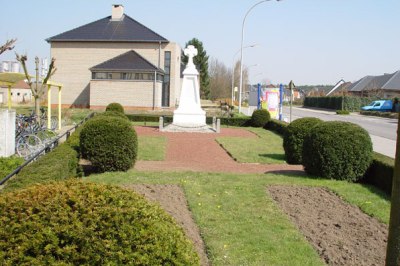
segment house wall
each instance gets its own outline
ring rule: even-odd
[[[14,103],[28,103],[32,101],[33,100],[32,95],[32,93],[30,89],[15,88],[11,88],[11,102]],[[5,104],[7,104],[8,100],[8,88],[0,88],[0,103]]]
[[[93,80],[90,83],[90,107],[93,109],[104,109],[109,104],[113,102],[117,102],[124,106],[127,109],[153,109],[153,101],[156,109],[161,108],[161,100],[162,82],[144,81],[137,81]]]
[[[161,44],[161,54],[159,51],[160,47],[160,43],[130,43],[108,42],[51,42],[51,56],[56,59],[55,64],[57,71],[51,79],[63,84],[63,106],[72,106],[89,107],[91,100],[94,94],[90,92],[91,72],[89,69],[94,66],[131,50],[134,50],[154,65],[164,69],[164,51],[171,51],[171,58],[175,58],[171,62],[171,81],[170,106],[174,106],[177,97],[177,93],[180,89],[180,47],[174,43],[169,43]],[[157,105],[161,106],[161,99]],[[111,83],[109,89],[113,88]],[[54,97],[52,101],[57,100]]]

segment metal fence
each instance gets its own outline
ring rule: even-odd
[[[58,146],[59,141],[64,137],[66,137],[66,141],[70,136],[73,131],[74,131],[85,122],[89,119],[94,116],[94,113],[91,113],[81,121],[78,123],[73,127],[62,134],[58,136],[52,141],[46,144],[42,149],[38,151],[31,157],[4,178],[0,181],[0,185],[2,185],[12,177],[17,174],[27,165],[42,155],[43,155],[49,152]]]

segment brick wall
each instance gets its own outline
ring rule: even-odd
[[[170,104],[173,108],[176,99],[180,96],[175,94],[180,88],[180,47],[174,43],[161,44],[161,54],[160,51],[160,44],[156,43],[115,43],[107,42],[103,43],[99,42],[53,42],[51,45],[51,56],[56,59],[55,65],[57,70],[52,80],[63,84],[63,88],[62,92],[63,98],[62,102],[63,106],[67,105],[86,106],[92,105],[92,98],[101,97],[90,91],[92,89],[91,82],[91,72],[89,69],[94,66],[131,50],[134,50],[153,64],[163,69],[164,65],[164,51],[171,51],[171,83]],[[140,98],[146,98],[146,102],[152,101],[152,98],[147,100],[148,95],[146,90],[138,90],[137,93],[144,93]],[[161,95],[157,100],[156,106],[161,105]],[[52,101],[57,101],[56,95],[52,95]],[[109,95],[112,102],[113,95]],[[118,81],[111,81],[113,82],[122,83]],[[118,93],[115,89],[113,93]]]
[[[158,109],[161,107],[161,98],[162,82],[156,82],[154,87],[154,81],[119,81],[97,80],[92,80],[90,83],[90,106],[97,107],[106,106],[110,103],[117,102],[124,106],[129,108],[136,107],[140,109],[147,108],[152,109],[154,100],[154,107]]]

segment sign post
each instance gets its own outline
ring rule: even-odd
[[[280,95],[279,110],[279,120],[281,121],[283,120],[282,116],[283,108],[283,84],[280,84],[279,95]]]

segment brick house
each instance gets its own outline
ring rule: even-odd
[[[57,70],[52,79],[63,84],[62,103],[64,107],[89,107],[93,109],[104,109],[110,102],[119,102],[127,109],[144,109],[150,110],[174,107],[180,94],[180,83],[181,49],[178,44],[169,41],[125,14],[122,5],[112,5],[112,15],[52,37],[47,39],[51,46],[51,56],[55,58]],[[53,101],[57,102],[55,95]]]

